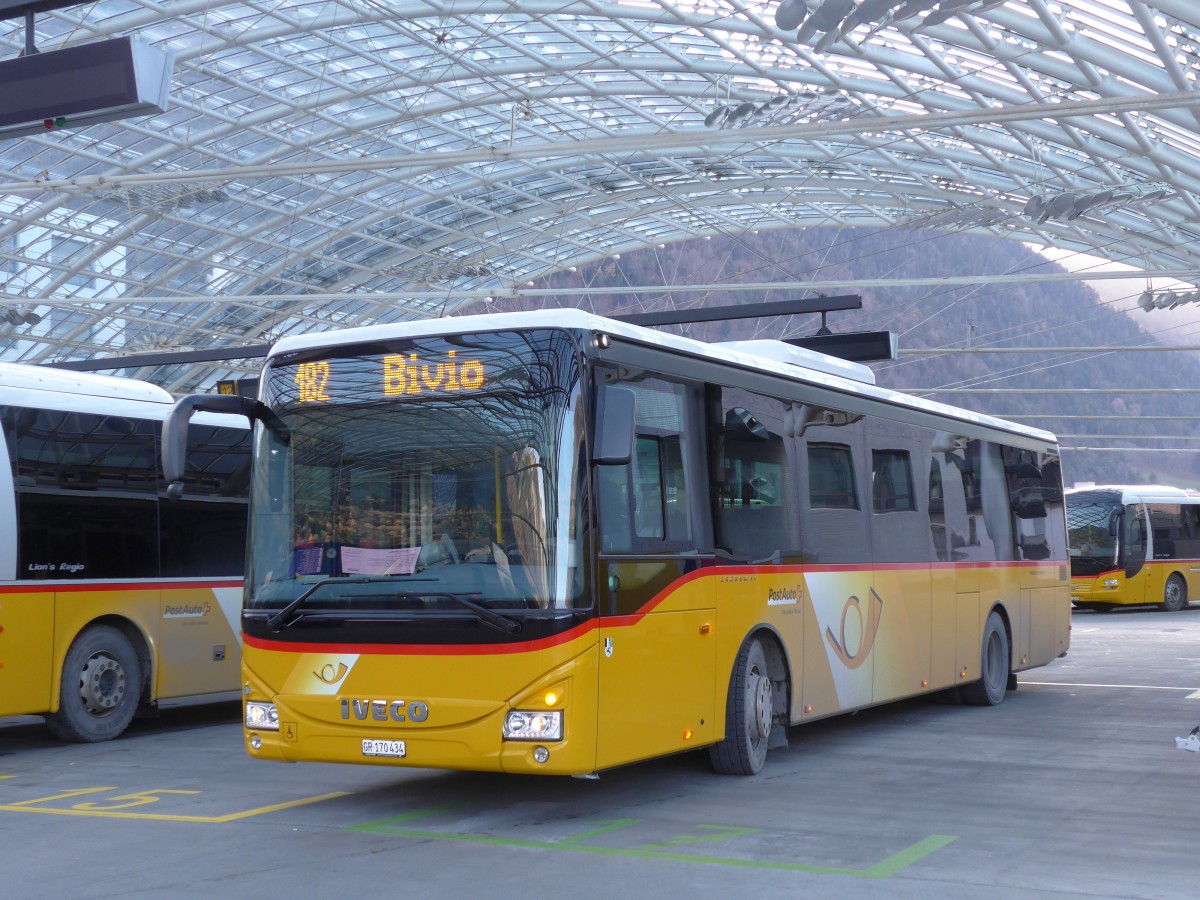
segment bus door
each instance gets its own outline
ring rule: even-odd
[[[715,613],[709,579],[686,579],[698,567],[698,559],[608,559],[602,567],[607,585],[601,587],[605,614],[601,616],[597,738],[597,768],[605,768],[640,759],[676,752],[711,742],[714,734],[715,660]]]
[[[1143,510],[1140,504],[1127,505],[1123,516],[1122,557],[1125,569],[1125,600],[1130,603],[1145,603],[1146,589],[1145,563],[1147,556],[1147,530]]]
[[[597,769],[710,744],[714,732],[716,617],[711,580],[697,577],[703,561],[694,549],[695,514],[703,505],[685,473],[698,470],[684,461],[688,453],[681,430],[684,400],[683,386],[648,380],[638,384],[638,430],[631,462],[620,465],[602,465],[595,468],[601,543],[598,571],[600,608]]]

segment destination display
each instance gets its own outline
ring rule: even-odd
[[[485,387],[486,379],[484,363],[478,359],[460,360],[455,350],[449,350],[443,359],[432,361],[415,353],[386,355],[372,361],[376,367],[379,392],[384,396],[413,396],[428,393],[447,393],[476,391]],[[339,389],[328,360],[298,364],[292,377],[297,391],[296,399],[301,403],[330,403]]]

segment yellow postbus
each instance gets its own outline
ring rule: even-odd
[[[927,692],[957,690],[970,704],[997,705],[1022,671],[1047,664],[1067,651],[1070,612],[1065,525],[1058,448],[1048,433],[879,388],[870,369],[773,341],[702,343],[571,309],[401,323],[284,339],[268,354],[258,400],[195,396],[178,401],[163,452],[168,479],[181,469],[187,418],[197,409],[244,413],[255,421],[247,587],[242,617],[246,749],[255,758],[586,776],[631,762],[706,746],[718,772],[751,774],[762,769],[769,748],[786,746],[791,726]]]
[[[1066,491],[1069,544],[1071,557],[1071,596],[1074,607],[1106,613],[1119,606],[1157,605],[1168,611],[1181,611],[1200,590],[1200,492],[1161,485],[1079,485]]]
[[[175,399],[160,387],[130,379],[13,364],[0,366],[0,716],[44,715],[51,730],[62,739],[92,742],[118,737],[138,712],[151,713],[162,699],[237,691],[240,679],[240,611],[246,538],[249,432],[245,418],[209,415],[190,429],[186,501],[160,503],[165,487],[158,462],[161,425]]]

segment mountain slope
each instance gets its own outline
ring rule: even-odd
[[[676,307],[733,305],[808,296],[802,285],[810,280],[978,276],[978,284],[964,288],[913,286],[840,290],[836,293],[862,294],[862,310],[830,313],[826,322],[832,331],[889,330],[899,335],[900,359],[872,364],[880,385],[915,392],[947,387],[994,390],[1002,393],[933,393],[932,398],[1060,433],[1064,447],[1130,447],[1130,453],[1064,449],[1065,481],[1139,482],[1152,480],[1189,486],[1200,483],[1194,448],[1200,441],[1200,423],[1163,418],[1188,414],[1192,404],[1169,394],[1122,392],[1200,385],[1200,360],[1190,352],[984,353],[986,349],[1144,346],[1158,342],[1128,315],[1102,303],[1094,291],[1080,282],[987,283],[993,275],[1065,271],[1017,242],[983,236],[897,230],[819,229],[711,238],[629,253],[552,277],[536,285],[562,290],[556,297],[496,302],[490,310],[578,305],[604,315]],[[815,334],[822,321],[816,316],[727,321],[668,328],[706,341]],[[797,283],[797,291],[698,292],[690,295],[588,294],[588,289],[633,286],[790,281]],[[1090,435],[1193,436],[1196,442],[1131,440]],[[971,349],[967,352],[922,356],[914,353],[921,349]],[[1178,452],[1132,452],[1151,446]]]

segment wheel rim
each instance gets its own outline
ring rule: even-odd
[[[1168,580],[1165,590],[1165,605],[1171,608],[1182,605],[1182,592],[1180,583],[1177,579],[1173,578]]]
[[[102,652],[92,655],[85,664],[80,674],[80,693],[84,704],[89,713],[98,716],[107,715],[119,705],[125,694],[126,684],[124,669],[117,660]]]
[[[753,672],[750,683],[752,719],[751,724],[751,738],[756,742],[769,736],[772,720],[772,687],[770,679],[758,672]]]

